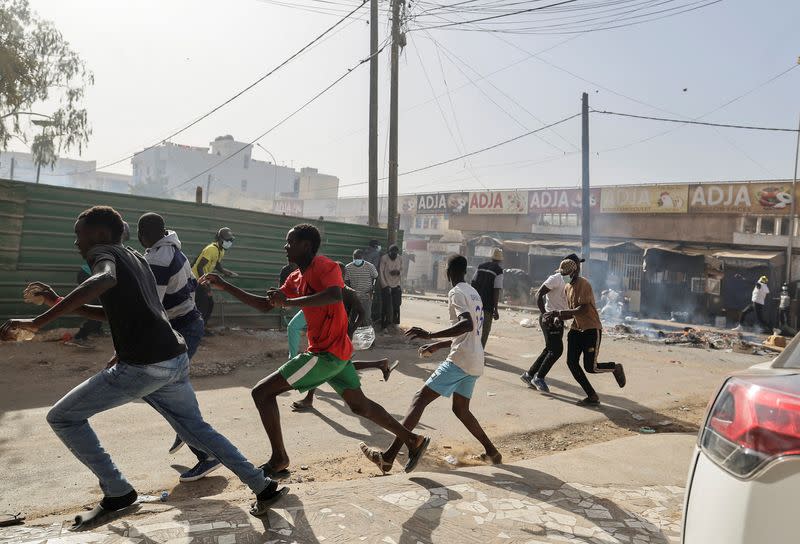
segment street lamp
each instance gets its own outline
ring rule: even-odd
[[[45,136],[46,127],[53,126],[57,124],[51,117],[42,115],[43,117],[47,117],[47,119],[43,119],[41,120],[37,119],[30,121],[34,124],[42,127],[42,135]],[[37,165],[36,180],[37,185],[40,180],[40,170],[41,166],[40,162],[37,157],[36,161]],[[41,115],[40,113],[35,115]]]
[[[273,154],[262,145],[256,141],[256,144],[270,156],[273,162],[274,179],[273,196],[273,210],[275,205],[274,203],[277,197],[277,162]]]

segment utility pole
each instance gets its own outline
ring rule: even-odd
[[[582,96],[582,195],[581,203],[582,207],[581,229],[582,239],[582,253],[581,258],[586,259],[583,270],[584,276],[589,276],[590,270],[590,219],[591,199],[589,169],[589,113],[588,94],[584,92]]]
[[[369,109],[369,130],[368,187],[368,225],[374,227],[378,226],[378,79],[379,66],[377,53],[378,49],[378,0],[371,0],[370,5],[370,84]]]
[[[207,179],[206,196],[205,201],[206,199],[206,203],[209,203],[210,193],[210,188],[211,184],[212,176],[211,174],[208,174]]]
[[[785,281],[788,285],[791,282],[793,247],[795,235],[796,223],[797,176],[798,172],[798,160],[800,157],[800,120],[798,126],[797,140],[792,188],[791,208],[789,222],[789,231],[787,251],[786,277]],[[797,60],[800,64],[800,59]]]
[[[14,156],[13,156],[11,157],[10,168],[10,180],[13,181],[14,179],[15,158]]]
[[[388,244],[394,244],[397,240],[398,180],[398,104],[399,54],[402,36],[400,29],[400,19],[401,3],[405,0],[392,0],[391,63],[390,102],[389,165],[388,200],[387,218],[388,222]]]

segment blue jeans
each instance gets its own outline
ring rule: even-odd
[[[184,353],[176,358],[149,365],[132,365],[122,362],[95,375],[76,387],[55,404],[47,415],[47,422],[73,455],[96,475],[105,496],[116,497],[125,495],[133,489],[101,445],[88,420],[93,415],[140,399],[144,400],[159,412],[180,436],[217,458],[256,494],[264,490],[270,482],[263,473],[246,459],[235,446],[203,420],[194,391],[189,381],[189,359]]]
[[[187,349],[187,355],[190,361],[197,351],[204,336],[205,325],[202,317],[198,318],[187,323],[181,327],[174,329],[184,337]],[[195,454],[199,462],[205,462],[210,456],[205,452],[189,445],[190,450]]]
[[[307,328],[307,323],[303,311],[301,310],[295,315],[289,323],[287,329],[287,335],[289,351],[289,359],[291,360],[299,354],[299,347],[301,332]]]

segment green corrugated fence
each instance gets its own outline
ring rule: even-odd
[[[366,247],[370,239],[386,240],[385,229],[327,221],[309,221],[304,219],[195,203],[0,180],[0,319],[33,316],[39,308],[22,303],[21,295],[25,285],[32,281],[43,281],[50,284],[61,294],[65,294],[75,287],[77,274],[83,262],[74,245],[73,223],[81,211],[94,205],[110,205],[119,211],[131,226],[131,239],[127,244],[142,251],[137,239],[136,224],[139,216],[146,212],[155,212],[164,216],[168,229],[176,231],[183,244],[183,250],[192,262],[221,226],[231,227],[236,237],[236,244],[226,255],[224,262],[226,267],[240,274],[233,282],[247,290],[262,291],[277,284],[279,271],[286,263],[283,247],[287,230],[299,222],[312,222],[322,233],[322,253],[333,259],[349,263],[354,249]],[[272,327],[279,326],[278,312],[261,314],[219,291],[215,291],[215,307],[211,325],[246,325]]]

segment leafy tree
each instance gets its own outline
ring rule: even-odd
[[[85,89],[94,83],[94,77],[78,54],[74,51],[51,22],[42,19],[30,9],[28,0],[0,0],[0,149],[5,150],[13,136],[28,144],[37,162],[44,165],[54,165],[60,152],[75,148],[81,152],[91,133],[86,110],[83,106]],[[30,113],[47,114],[52,125],[43,130],[30,124],[30,119],[44,119]],[[50,111],[37,111],[37,108],[50,108]]]

